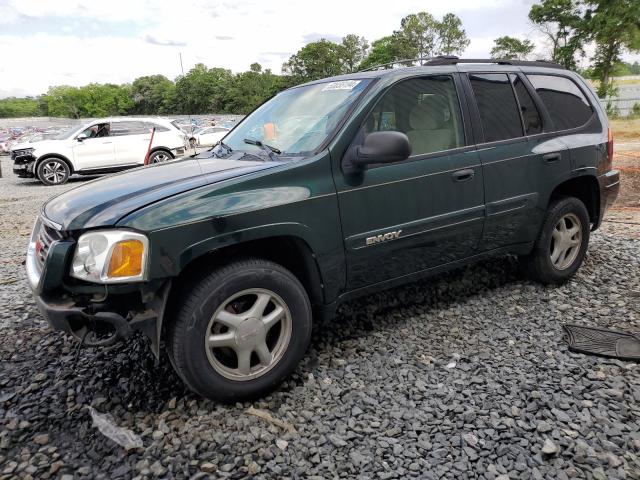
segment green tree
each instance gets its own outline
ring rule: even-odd
[[[349,34],[342,38],[340,53],[340,59],[343,65],[343,71],[346,73],[351,73],[356,71],[366,56],[369,48],[369,45],[366,39],[353,34]]]
[[[130,85],[99,84],[94,83],[79,88],[82,101],[81,106],[81,116],[92,117],[99,117],[121,115],[125,115],[131,112],[134,105]]]
[[[230,71],[222,68],[208,68],[203,64],[196,64],[186,75],[178,77],[175,83],[175,91],[168,103],[172,104],[175,113],[192,114],[200,114],[224,111],[224,106],[226,91],[230,85],[233,77]]]
[[[327,77],[341,74],[343,70],[341,59],[341,49],[340,45],[322,38],[321,40],[307,44],[295,54],[290,57],[288,61],[283,64],[282,69],[284,74],[290,76],[295,83],[301,83]]]
[[[48,114],[54,116],[75,118],[90,117],[99,117],[129,114],[134,105],[130,85],[99,84],[93,83],[82,87],[61,86],[51,87],[44,97]]]
[[[0,99],[0,118],[23,117],[27,117],[44,115],[40,101],[40,99],[31,97],[23,98],[10,97],[8,98]]]
[[[517,38],[509,36],[503,36],[494,40],[494,46],[490,53],[492,58],[501,59],[515,59],[526,60],[528,56],[532,53],[535,47],[531,41],[527,40],[521,40]]]
[[[405,59],[419,58],[423,59],[440,55],[446,55],[461,54],[470,43],[459,17],[451,13],[446,14],[440,22],[428,12],[420,12],[404,17],[401,21],[401,28],[392,37],[394,44],[394,50],[398,57]],[[424,63],[421,59],[420,64]]]
[[[50,116],[58,117],[81,118],[83,111],[84,101],[78,87],[61,86],[50,87],[48,91],[44,96],[48,112]]]
[[[370,50],[365,59],[361,62],[360,67],[362,69],[370,68],[379,65],[387,64],[401,59],[398,47],[398,42],[396,37],[392,35],[383,37],[373,42]]]
[[[395,33],[395,37],[400,55],[406,58],[424,58],[434,56],[436,49],[437,41],[439,33],[439,25],[435,18],[428,12],[420,12],[415,14],[411,14],[405,17],[401,21],[401,27],[399,31]]]
[[[224,111],[232,113],[242,114],[246,114],[274,95],[281,89],[283,84],[282,77],[275,75],[268,69],[263,72],[260,64],[254,62],[251,66],[249,71],[235,75],[226,93],[225,104]]]
[[[576,69],[576,55],[585,55],[582,46],[586,39],[586,30],[580,3],[575,0],[542,0],[540,4],[534,4],[529,13],[529,18],[532,22],[547,38],[551,45],[551,60],[564,66],[569,69]]]
[[[452,55],[462,53],[468,46],[470,42],[466,35],[466,31],[462,27],[461,19],[452,13],[447,13],[437,25],[437,42],[436,51],[438,55]]]
[[[171,106],[169,102],[171,98],[171,91],[175,88],[174,83],[162,75],[153,75],[140,77],[133,81],[131,90],[135,104],[132,112],[139,114],[152,114],[169,113]]]
[[[615,94],[615,88],[610,80],[616,66],[621,60],[621,54],[625,51],[640,52],[640,0],[585,0],[587,10],[585,15],[586,29],[596,45],[593,70],[599,80],[598,95],[602,97]]]

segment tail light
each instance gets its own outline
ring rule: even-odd
[[[610,128],[608,130],[607,152],[608,157],[607,162],[609,169],[611,168],[613,159],[614,149],[614,141],[613,134]]]

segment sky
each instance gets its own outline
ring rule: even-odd
[[[372,41],[393,32],[407,14],[426,10],[438,18],[451,11],[460,17],[471,43],[463,55],[469,58],[488,57],[494,38],[507,34],[536,42],[540,57],[544,56],[546,46],[526,17],[534,0],[324,0],[320,2],[273,0],[161,0],[0,0],[0,97],[38,95],[54,85],[83,85],[91,82],[124,84],[144,75],[163,74],[172,80],[181,73],[179,56],[181,52],[185,72],[198,63],[230,69],[235,72],[247,70],[253,62],[280,74],[282,63],[308,42],[324,38],[335,42],[351,32]],[[634,61],[640,57],[626,56]]]

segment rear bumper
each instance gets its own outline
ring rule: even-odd
[[[620,172],[617,170],[610,170],[598,178],[600,189],[600,211],[598,217],[597,223],[594,225],[593,230],[597,229],[601,224],[606,210],[612,206],[619,195],[620,187]]]

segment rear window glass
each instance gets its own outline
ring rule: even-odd
[[[144,134],[148,133],[148,129],[144,123],[139,121],[124,121],[122,122],[113,122],[111,126],[111,136],[116,136],[137,135]]]
[[[509,77],[505,74],[470,74],[469,76],[481,119],[485,142],[490,142],[504,140],[519,137],[523,135],[519,111]]]
[[[593,114],[593,110],[587,99],[583,93],[573,81],[566,77],[536,74],[528,74],[527,76],[536,90],[547,110],[554,124],[555,130],[564,130],[576,128],[586,124]]]
[[[166,127],[162,125],[155,123],[147,123],[147,127],[149,131],[150,130],[153,128],[157,129],[156,130],[156,132],[164,132],[169,131],[169,128]]]
[[[542,122],[540,114],[529,92],[520,78],[512,73],[511,78],[519,103],[524,127],[526,135],[532,135],[542,133]]]

